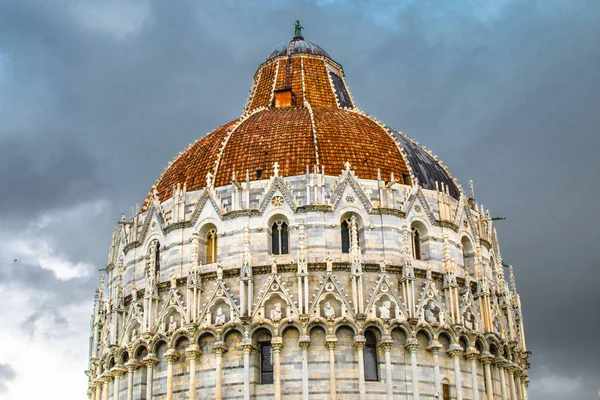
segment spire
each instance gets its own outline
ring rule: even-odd
[[[304,40],[302,33],[302,31],[304,28],[300,25],[300,21],[298,19],[295,24],[294,31],[294,35],[293,39],[296,40],[296,39],[300,40]]]

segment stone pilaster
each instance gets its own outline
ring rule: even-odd
[[[484,365],[484,375],[485,379],[486,397],[489,399],[494,399],[494,392],[492,376],[491,371],[491,364],[495,358],[488,352],[484,352],[480,358]]]
[[[356,350],[357,354],[358,363],[359,387],[359,400],[365,400],[366,393],[365,384],[364,358],[364,348],[366,340],[363,335],[358,335],[354,337],[354,341],[353,345]]]
[[[411,364],[412,385],[413,399],[418,400],[420,399],[419,384],[419,374],[418,370],[416,354],[418,347],[418,343],[416,339],[408,339],[405,348],[410,352]]]
[[[118,364],[110,370],[112,376],[114,380],[113,387],[113,399],[116,400],[119,398],[120,386],[120,380],[122,375],[127,371],[123,366],[123,365]]]
[[[334,335],[328,335],[326,338],[326,346],[329,350],[330,384],[330,400],[336,400],[337,391],[336,386],[335,361],[335,349],[337,342],[337,337]]]
[[[152,400],[153,384],[153,369],[155,365],[159,364],[160,360],[152,353],[149,353],[143,360],[146,365],[147,370],[146,391],[146,400]]]
[[[242,342],[243,351],[244,375],[243,383],[244,391],[244,400],[250,400],[250,355],[252,351],[253,347],[252,342],[250,338],[244,338]]]
[[[385,362],[386,376],[386,386],[387,400],[393,400],[393,386],[392,375],[391,358],[392,338],[389,336],[383,336],[381,342],[381,346],[384,351]]]
[[[165,353],[165,357],[167,360],[167,383],[166,400],[173,400],[173,363],[177,360],[178,356],[178,351],[174,349],[170,349]]]
[[[102,400],[109,400],[109,384],[112,379],[110,372],[106,371],[101,375],[102,385]]]
[[[273,358],[274,376],[274,394],[275,400],[281,400],[281,379],[280,356],[281,350],[283,346],[283,342],[281,337],[277,336],[278,337],[273,337],[271,341]]]
[[[189,400],[195,400],[196,390],[196,361],[200,354],[200,349],[198,345],[194,344],[189,346],[186,350],[186,356],[189,363],[189,394],[188,396]]]
[[[434,377],[435,391],[435,395],[441,398],[442,394],[439,361],[439,351],[442,347],[440,343],[436,340],[432,340],[427,349],[432,352],[434,368]]]
[[[308,355],[307,351],[310,344],[310,337],[306,335],[302,335],[299,340],[299,345],[302,351],[302,400],[309,400],[309,392],[308,369]]]
[[[506,361],[507,360],[502,357],[495,357],[494,362],[497,367],[498,368],[500,377],[501,395],[502,400],[508,400],[508,396],[506,384],[505,367]]]
[[[128,371],[127,376],[127,400],[133,400],[134,380],[134,376],[135,370],[141,365],[136,360],[132,358],[125,363],[125,367]]]
[[[215,342],[213,349],[215,356],[215,379],[216,383],[215,388],[215,400],[222,400],[222,356],[225,350],[225,343],[218,341],[220,342]]]
[[[455,343],[449,347],[448,354],[452,357],[454,366],[455,383],[456,391],[456,400],[462,400],[462,381],[460,367],[460,356],[462,355],[463,351],[461,346]]]
[[[471,369],[472,387],[472,396],[473,400],[479,400],[478,382],[477,375],[477,366],[476,362],[479,358],[479,352],[474,348],[469,348],[465,354],[465,357],[469,360]],[[493,396],[490,398],[493,400]],[[488,367],[489,370],[489,364]],[[487,378],[487,373],[486,376]],[[491,379],[490,382],[491,384]]]

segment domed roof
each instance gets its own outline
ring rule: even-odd
[[[275,49],[268,57],[267,60],[270,60],[277,57],[282,56],[290,56],[294,54],[307,54],[323,56],[330,58],[327,52],[319,46],[311,42],[305,40],[301,38],[295,38],[284,44]]]
[[[317,45],[311,42],[304,40],[302,33],[303,27],[301,26],[299,21],[296,21],[294,35],[293,39],[277,48],[268,56],[267,61],[268,61],[280,56],[291,56],[297,54],[307,54],[321,56],[330,57],[327,52]]]
[[[459,198],[459,189],[445,168],[428,152],[413,141],[358,110],[346,84],[342,67],[329,58],[326,52],[319,47],[303,40],[298,22],[295,37],[290,43],[277,49],[257,70],[251,92],[242,117],[223,125],[189,147],[165,170],[154,186],[161,202],[172,197],[174,185],[185,184],[188,192],[206,187],[208,173],[215,187],[231,184],[234,178],[239,181],[269,179],[275,162],[279,163],[279,174],[284,177],[304,174],[316,166],[328,175],[338,175],[348,161],[358,178],[391,180],[392,174],[397,182],[408,184],[417,181],[423,188],[434,189],[438,183],[447,187],[451,196]],[[142,210],[147,208],[148,200]]]

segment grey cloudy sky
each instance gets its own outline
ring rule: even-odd
[[[74,399],[85,395],[90,306],[98,275],[97,268],[105,265],[111,231],[122,213],[142,201],[166,164],[192,141],[241,114],[256,68],[274,48],[291,38],[293,21],[301,18],[307,40],[320,44],[343,68],[358,107],[424,144],[442,159],[465,188],[473,178],[477,201],[508,220],[497,223],[503,258],[515,266],[531,357],[531,399],[597,398],[600,379],[598,340],[600,306],[598,246],[598,158],[600,115],[600,2],[596,0],[504,0],[288,1],[284,0],[199,2],[195,1],[106,0],[101,2],[68,0],[5,0],[0,3],[0,295],[0,398],[17,399],[40,397]]]

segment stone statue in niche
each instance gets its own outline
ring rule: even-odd
[[[226,322],[226,318],[225,314],[224,314],[221,306],[220,305],[217,309],[215,319],[215,325],[221,325],[225,323]]]
[[[138,330],[134,328],[132,331],[130,339],[130,342],[134,342],[137,338],[139,334],[138,335]]]
[[[427,306],[425,310],[425,318],[426,322],[431,323],[436,323],[438,322],[438,318],[436,316],[436,306],[434,302],[430,301]]]
[[[168,333],[172,333],[177,330],[177,322],[175,321],[174,316],[170,316],[169,320],[167,324],[167,331]]]
[[[270,315],[270,319],[274,322],[279,322],[282,318],[282,307],[280,302],[276,303],[275,302],[274,308],[271,310]]]
[[[329,301],[328,300],[325,304],[324,310],[324,314],[327,320],[331,320],[335,319],[335,311],[334,309]]]
[[[380,318],[383,319],[390,319],[391,307],[391,302],[388,300],[387,300],[383,302],[382,306],[379,307]]]
[[[332,272],[333,268],[333,263],[332,258],[329,254],[326,258],[326,271],[328,272]]]
[[[496,335],[501,336],[500,324],[497,318],[494,318],[493,326],[494,332]]]
[[[174,271],[171,273],[170,284],[171,289],[176,289],[177,285],[175,273],[175,271]]]
[[[475,327],[475,320],[473,314],[469,311],[471,310],[467,310],[464,317],[464,325],[466,329],[473,330]]]

